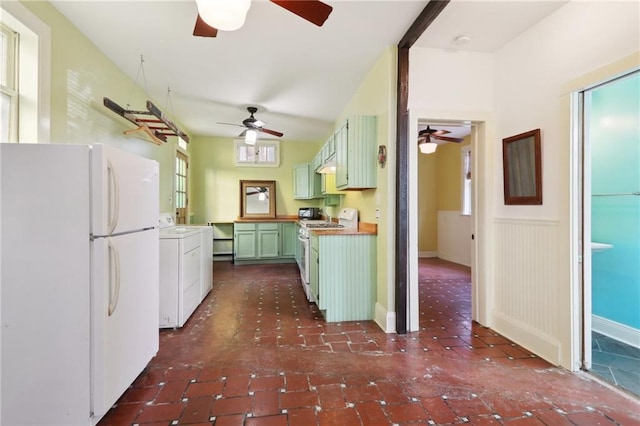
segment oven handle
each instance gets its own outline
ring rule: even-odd
[[[301,237],[303,236],[298,235],[298,240],[303,243],[308,243],[309,239],[310,238]]]

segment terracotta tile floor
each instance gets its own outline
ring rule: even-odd
[[[573,374],[549,364],[494,332],[470,321],[469,269],[443,261],[421,259],[420,309],[421,331],[405,335],[385,334],[371,321],[326,324],[316,308],[304,300],[296,265],[234,266],[226,262],[217,262],[214,267],[214,288],[183,329],[161,331],[159,354],[98,425],[236,425],[253,426],[320,425],[429,425],[455,424],[494,425],[640,425],[640,402],[616,392],[581,374]]]

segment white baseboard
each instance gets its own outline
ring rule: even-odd
[[[557,339],[534,328],[525,323],[503,313],[494,311],[493,314],[493,329],[504,336],[540,357],[555,365],[560,365],[560,344]]]
[[[375,308],[375,315],[374,320],[380,327],[385,333],[395,333],[396,329],[395,316],[395,312],[390,312],[385,309],[380,303],[376,303]]]
[[[425,251],[423,252],[419,252],[418,255],[419,258],[433,258],[438,257],[438,256],[437,252],[433,251]]]
[[[446,253],[438,252],[437,257],[443,260],[449,261],[455,263],[469,267],[471,267],[471,264],[469,259],[467,259],[460,257],[453,256]]]
[[[640,349],[640,330],[596,315],[592,315],[592,330],[612,338],[619,341]]]

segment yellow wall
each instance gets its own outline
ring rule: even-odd
[[[418,210],[419,214],[418,221],[418,230],[419,234],[418,245],[418,252],[437,252],[438,248],[437,239],[437,212],[442,210],[459,211],[461,207],[461,148],[470,144],[470,139],[468,135],[462,143],[448,143],[440,145],[434,154],[420,155],[418,161]]]
[[[160,212],[173,212],[173,181],[176,146],[175,137],[170,137],[169,142],[161,146],[123,135],[123,131],[135,128],[133,124],[125,120],[103,106],[103,97],[108,97],[123,107],[129,102],[131,109],[145,109],[145,103],[148,98],[169,116],[171,111],[166,111],[162,103],[150,98],[140,86],[135,84],[61,14],[49,2],[23,2],[24,5],[51,29],[51,143],[78,144],[91,144],[98,143],[107,144],[158,161],[160,165]],[[187,132],[180,123],[176,123],[181,130]],[[138,61],[139,57],[131,60]]]
[[[394,302],[389,296],[390,289],[394,288],[392,269],[389,265],[393,260],[395,242],[390,238],[389,227],[394,227],[394,207],[389,190],[395,180],[395,154],[396,76],[397,55],[395,46],[389,48],[383,53],[369,72],[343,111],[336,125],[340,123],[350,115],[376,115],[378,119],[378,138],[376,146],[387,145],[387,164],[385,168],[377,167],[377,188],[363,191],[347,191],[339,207],[353,207],[358,209],[360,221],[378,223],[377,248],[377,303],[390,312],[395,311]],[[376,219],[376,208],[380,208],[380,219]],[[370,161],[377,161],[375,157]]]
[[[293,200],[293,164],[310,162],[321,147],[322,143],[313,143],[282,140],[280,144],[280,167],[237,167],[234,163],[234,138],[203,137],[193,137],[191,148],[190,170],[192,199],[191,212],[195,223],[226,222],[235,220],[239,214],[239,200],[240,180],[276,180],[276,215],[296,215],[300,206],[321,206],[321,200]]]

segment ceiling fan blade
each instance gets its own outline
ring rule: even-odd
[[[198,14],[195,25],[193,33],[194,36],[207,37],[216,37],[218,31],[216,28],[212,27],[205,23],[205,21],[201,18],[199,14]]]
[[[463,138],[459,138],[449,137],[444,136],[432,135],[434,138],[445,141],[449,142],[460,143],[464,140]]]
[[[427,128],[420,131],[419,134],[420,135],[428,134],[437,136],[446,134],[450,133],[450,131],[442,129],[442,130],[431,129],[429,125]]]
[[[238,136],[238,137],[243,138],[247,135],[246,134],[247,130],[245,130],[241,132]]]
[[[332,7],[318,0],[270,0],[274,3],[312,23],[320,27],[322,26],[332,11]]]
[[[276,131],[264,128],[259,128],[258,130],[261,132],[269,134],[274,136],[281,137],[283,136],[283,133]]]
[[[220,122],[216,122],[216,124],[229,125],[239,127],[244,127],[246,126],[235,123]]]

